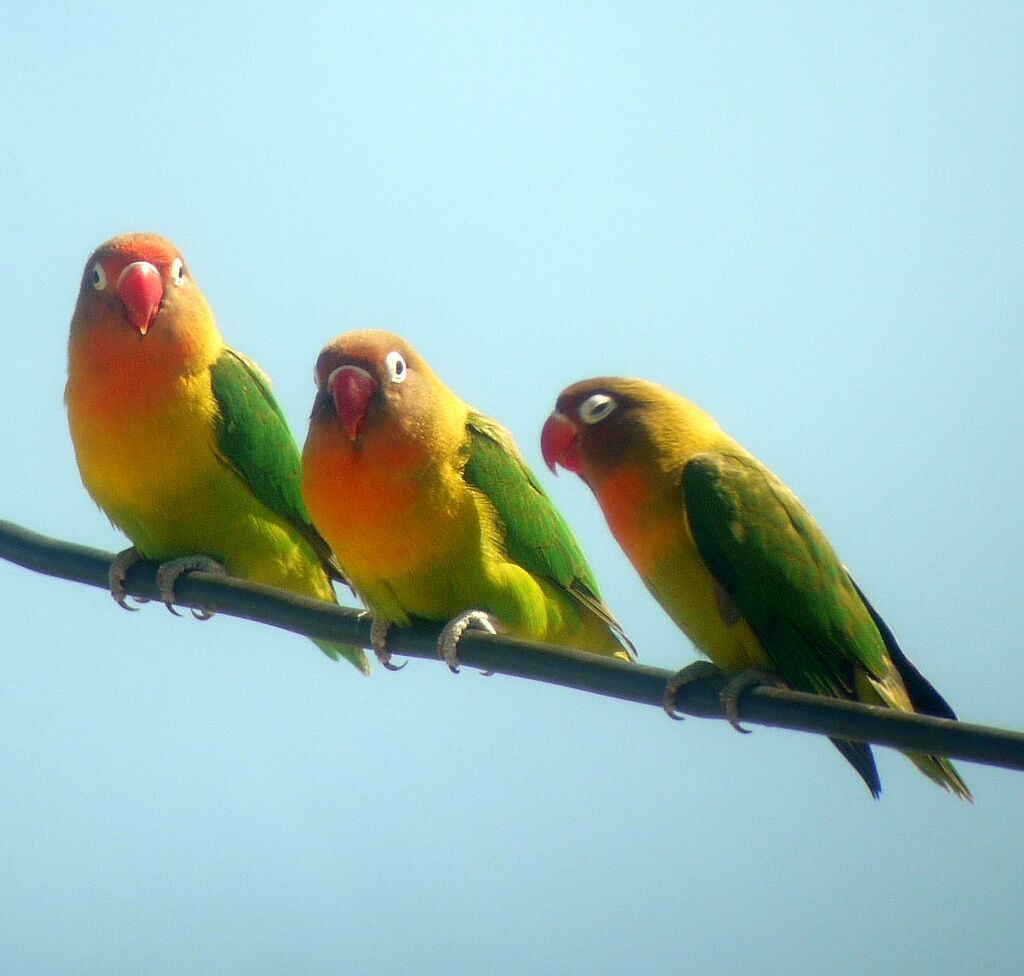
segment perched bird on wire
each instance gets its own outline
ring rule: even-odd
[[[779,681],[796,690],[954,719],[953,710],[908,658],[838,558],[819,526],[787,487],[694,404],[656,384],[635,379],[605,377],[582,381],[563,390],[542,432],[542,453],[553,472],[559,465],[580,475],[593,491],[613,533],[652,594],[699,649],[733,680],[723,694],[730,717],[739,728],[735,700],[744,686],[757,681]],[[947,758],[910,752],[906,754],[925,775],[960,798],[972,799],[963,779]],[[880,794],[880,782],[870,745],[847,740],[831,740],[862,777],[874,797]],[[666,708],[671,712],[677,688],[713,667],[700,661],[676,675],[666,692]]]
[[[411,617],[446,623],[438,651],[453,670],[457,669],[457,642],[467,626],[624,658],[632,656],[632,646],[600,597],[595,579],[569,529],[525,463],[507,430],[462,402],[400,336],[371,329],[343,334],[323,348],[315,367],[316,394],[303,454],[302,492],[310,512],[342,564],[351,583],[373,613],[373,646],[382,662],[387,662],[386,626],[407,624]]]
[[[121,553],[109,572],[112,596],[129,610],[123,584],[129,565],[141,558],[162,562],[157,578],[166,606],[173,607],[175,582],[182,573],[193,569],[220,572],[336,603],[331,578],[341,579],[341,570],[310,520],[300,495],[300,456],[267,379],[255,364],[224,343],[207,302],[174,244],[156,235],[135,233],[116,237],[97,248],[86,264],[70,329],[66,402],[71,435],[82,479],[92,498],[135,545]],[[363,649],[318,640],[317,645],[332,658],[343,656],[365,674],[369,669]]]

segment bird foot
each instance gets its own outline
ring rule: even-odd
[[[372,616],[370,637],[371,647],[379,663],[386,669],[390,671],[398,671],[405,667],[406,661],[399,665],[391,664],[391,654],[386,645],[387,634],[390,627],[390,622],[381,617]]]
[[[740,721],[738,706],[740,695],[749,688],[763,686],[784,687],[784,683],[776,676],[762,670],[751,668],[747,668],[730,679],[719,695],[725,709],[726,717],[730,724],[740,733],[749,734],[752,730],[743,727]]]
[[[174,608],[175,599],[174,588],[181,576],[188,572],[199,571],[221,576],[228,576],[227,572],[221,564],[210,558],[202,555],[195,555],[178,558],[161,564],[157,571],[157,585],[163,601],[168,610],[176,616],[181,616]],[[196,619],[203,621],[211,619],[216,613],[204,608],[198,609],[192,608],[191,612]]]
[[[670,718],[676,721],[682,721],[685,717],[677,711],[675,702],[678,691],[685,685],[695,681],[711,678],[723,678],[723,672],[715,665],[708,661],[698,660],[685,667],[670,677],[666,683],[663,700],[663,708]]]
[[[115,602],[124,609],[133,612],[139,610],[140,606],[132,606],[127,602],[129,598],[124,586],[128,570],[137,563],[146,559],[136,547],[132,547],[118,553],[112,562],[108,571],[108,582],[111,595]],[[144,598],[135,598],[139,604],[149,602]]]
[[[448,622],[441,631],[437,644],[438,654],[453,673],[458,673],[460,667],[456,647],[467,629],[479,630],[493,635],[497,633],[497,621],[492,615],[480,610],[471,610],[460,614]]]

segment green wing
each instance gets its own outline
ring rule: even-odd
[[[283,414],[270,389],[269,381],[254,363],[235,351],[226,347],[210,368],[212,391],[218,406],[216,441],[221,458],[246,484],[261,503],[291,524],[312,547],[331,576],[343,582],[344,577],[329,547],[313,526],[301,496],[301,458]]]
[[[824,534],[792,493],[762,465],[747,454],[699,454],[686,464],[682,478],[684,501],[694,539],[704,562],[755,632],[781,676],[795,689],[840,697],[853,697],[855,668],[880,676],[888,670],[884,644],[869,612]]]
[[[754,631],[779,674],[794,689],[843,698],[855,698],[854,681],[858,667],[878,676],[887,669],[883,639],[869,609],[822,532],[791,491],[749,454],[701,454],[688,461],[682,476],[684,501],[694,541],[706,565]],[[859,773],[875,798],[880,794],[880,781],[870,745],[831,737],[832,743]]]
[[[596,581],[570,529],[522,458],[510,434],[497,422],[471,411],[466,421],[469,438],[469,456],[464,472],[466,482],[483,493],[490,501],[504,525],[506,550],[511,559],[530,572],[553,581],[609,626],[631,654],[635,652],[618,623],[601,599]]]

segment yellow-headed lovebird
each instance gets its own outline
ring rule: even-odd
[[[135,545],[120,555],[111,568],[111,593],[126,607],[123,583],[127,567],[140,557],[162,562],[158,580],[166,604],[172,605],[174,580],[186,569],[203,568],[286,589],[309,597],[336,602],[330,578],[342,578],[328,547],[312,525],[300,496],[300,455],[265,376],[251,361],[225,345],[208,304],[173,243],[151,234],[125,234],[100,245],[86,264],[70,331],[68,377],[65,393],[71,435],[82,480],[92,498]],[[342,654],[364,673],[369,670],[363,650],[318,640],[318,646],[333,659]]]
[[[572,534],[520,456],[507,430],[462,402],[402,338],[386,332],[371,330],[342,334],[323,349],[314,370],[317,389],[303,454],[302,490],[309,511],[343,565],[349,580],[374,616],[373,647],[384,664],[388,656],[384,641],[388,624],[406,625],[412,617],[448,623],[439,642],[439,653],[455,671],[457,642],[467,623],[520,638],[568,646],[600,654],[628,657],[632,648],[599,595],[597,585]]]
[[[636,379],[598,378],[577,383],[563,391],[542,432],[542,454],[553,471],[558,464],[580,475],[593,491],[613,533],[652,594],[697,647],[730,676],[764,671],[796,690],[955,719],[953,710],[903,653],[888,627],[863,595],[808,512],[776,476],[719,428],[713,419],[694,404],[657,385]],[[913,753],[907,755],[932,780],[961,798],[972,798],[954,766],[945,758]],[[877,797],[881,782],[868,744],[832,739]]]

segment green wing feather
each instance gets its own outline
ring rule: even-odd
[[[857,667],[878,675],[886,668],[884,644],[867,606],[819,527],[791,492],[761,464],[747,454],[698,454],[683,468],[682,485],[691,532],[703,560],[754,631],[779,674],[794,689],[843,698],[855,698],[854,681]],[[832,743],[859,773],[875,797],[882,788],[872,752],[867,744],[832,738]]]
[[[259,502],[289,523],[310,546],[328,575],[345,583],[344,575],[328,545],[313,526],[301,496],[301,458],[284,416],[270,389],[268,379],[252,361],[226,347],[210,368],[212,391],[218,407],[216,441],[220,457],[245,483]],[[333,660],[342,655],[366,675],[370,671],[363,649],[344,644],[315,640],[318,647]]]
[[[754,631],[777,670],[792,688],[840,697],[855,698],[854,677],[860,670],[883,684],[898,673],[915,710],[955,719],[954,711],[901,650],[888,627],[860,591],[819,528],[791,491],[750,455],[738,452],[697,455],[686,464],[682,477],[685,506],[697,548],[708,567]],[[942,757],[908,752],[909,757],[932,781],[969,801],[971,793],[952,764]],[[874,796],[879,796],[880,783],[872,752],[867,744],[831,738],[832,742],[862,776]]]
[[[466,482],[483,493],[494,507],[505,528],[505,547],[509,557],[529,572],[553,581],[610,627],[632,656],[636,652],[600,596],[598,585],[570,529],[522,458],[511,436],[500,424],[472,410],[467,419],[469,438],[469,457],[463,473]]]
[[[301,496],[301,458],[283,414],[271,391],[267,378],[253,362],[235,351],[226,347],[210,368],[212,390],[218,406],[217,445],[221,458],[246,484],[260,502],[277,515],[289,522],[314,550],[329,575],[340,581],[345,581],[341,569],[327,544],[313,526]]]
[[[783,678],[795,689],[842,697],[853,696],[854,670],[860,668],[880,677],[888,671],[884,643],[863,601],[824,534],[792,493],[755,459],[744,454],[699,454],[684,467],[682,481],[686,509],[696,545],[707,566],[747,620]]]

